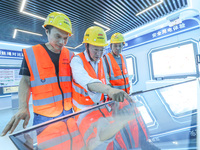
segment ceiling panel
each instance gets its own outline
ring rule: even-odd
[[[72,23],[73,31],[73,36],[71,36],[68,42],[67,46],[75,47],[82,43],[83,36],[86,29],[91,26],[95,26],[94,21],[102,24],[111,29],[106,33],[109,40],[111,35],[117,32],[125,33],[126,32],[136,28],[180,9],[187,6],[187,0],[164,0],[164,2],[150,10],[149,10],[142,14],[136,16],[137,13],[159,2],[161,0],[94,0],[26,0],[26,4],[24,10],[26,12],[40,16],[44,18],[51,12],[55,11],[59,11],[65,13],[70,19]],[[42,27],[44,20],[33,17],[19,12],[23,0],[1,0],[0,3],[1,16],[0,14],[1,25],[0,23],[1,29],[0,40],[20,43],[33,45],[48,42],[43,28]],[[20,29],[38,33],[42,34],[43,36],[38,36],[20,32],[18,32],[16,37],[14,40],[13,37],[14,29]],[[83,44],[80,48],[75,49],[75,51],[81,51],[85,50]]]

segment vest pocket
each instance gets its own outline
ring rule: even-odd
[[[53,92],[53,89],[51,84],[43,84],[45,85],[35,86],[37,87],[32,87],[32,92],[33,102],[34,106],[40,106],[39,110],[40,109],[41,110],[42,109],[46,109],[51,107],[55,107],[55,100]],[[44,81],[39,81],[42,82]]]
[[[43,67],[42,65],[42,70],[40,72],[40,76],[43,77],[49,77],[50,75],[54,75],[55,74],[55,70],[53,66],[44,65]]]

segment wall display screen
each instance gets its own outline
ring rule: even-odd
[[[152,53],[152,58],[153,72],[154,78],[163,77],[177,76],[188,75],[192,75],[196,74],[196,70],[194,50],[193,43],[189,43],[191,44],[179,45],[177,45],[173,47],[164,49],[165,50],[160,50],[153,52]]]
[[[136,83],[138,79],[137,76],[136,62],[136,58],[132,55],[128,55],[127,54],[126,59],[127,68],[129,76],[129,81],[134,84]]]
[[[18,86],[20,81],[21,77],[19,74],[19,69],[0,69],[0,87],[16,86]]]
[[[192,112],[195,110],[197,110],[197,93],[196,82],[192,81],[194,82],[191,82],[179,85],[173,86],[159,90],[159,91],[163,98],[164,102],[167,105],[165,106],[169,106],[170,110],[171,110],[173,115],[177,116],[181,116],[185,114],[186,113]]]
[[[133,76],[134,74],[133,65],[133,61],[131,57],[130,57],[126,58],[127,65],[128,73],[128,74]]]
[[[141,114],[144,120],[147,125],[150,124],[154,123],[153,122],[153,121],[145,106],[141,106],[137,108],[139,109],[138,110],[142,113]]]

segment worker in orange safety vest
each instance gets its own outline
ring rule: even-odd
[[[125,41],[123,35],[120,33],[116,33],[111,36],[110,44],[111,52],[104,55],[105,62],[107,66],[108,74],[110,83],[113,88],[121,89],[130,94],[130,90],[129,77],[127,69],[126,59],[125,58],[121,53],[123,48],[125,44]]]
[[[23,75],[19,87],[19,111],[15,114],[7,125],[2,133],[4,136],[9,130],[11,134],[18,124],[20,120],[24,120],[23,126],[25,129],[30,119],[29,106],[29,102],[30,94],[32,93],[33,104],[33,108],[34,116],[33,125],[35,125],[49,120],[72,113],[72,91],[71,72],[70,63],[74,53],[69,51],[68,49],[64,47],[67,44],[68,40],[72,33],[72,27],[70,19],[64,14],[59,12],[51,12],[47,17],[45,21],[43,26],[46,32],[48,42],[44,44],[40,44],[33,46],[29,48],[23,49],[24,57],[20,71],[20,75]]]
[[[81,134],[79,131],[76,121],[72,116],[71,118],[62,120],[63,121],[56,122],[46,126],[37,136],[37,148],[39,149],[58,150],[69,150],[67,149],[76,150],[85,149],[85,144]]]
[[[110,87],[111,86],[106,85],[106,78],[107,70],[105,67],[105,63],[103,59],[101,58],[104,52],[105,46],[109,45],[108,44],[107,41],[107,37],[105,32],[102,28],[95,26],[93,26],[88,28],[85,32],[83,40],[83,43],[85,43],[85,48],[87,49],[83,52],[79,54],[74,57],[73,58],[70,64],[72,71],[73,81],[72,86],[73,90],[72,95],[73,107],[75,111],[79,111],[98,104],[102,102],[104,98],[103,94],[107,95],[114,100],[120,102],[124,101],[124,98],[131,100],[127,93],[122,90]]]

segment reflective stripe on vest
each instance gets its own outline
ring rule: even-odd
[[[75,90],[76,92],[85,96],[89,96],[87,91],[82,88],[79,87],[73,84],[72,85],[72,86]]]
[[[113,149],[116,150],[121,150],[122,148],[119,143],[118,143],[116,139],[114,139],[113,144]]]
[[[72,85],[71,79],[71,75],[70,62],[74,54],[65,48],[62,49],[59,60],[59,82],[55,71],[55,67],[50,57],[47,52],[42,45],[37,45],[30,48],[24,49],[24,56],[26,60],[30,73],[30,78],[31,86],[33,101],[33,109],[35,113],[45,116],[50,117],[54,117],[59,115],[63,110],[63,105],[65,110],[67,110],[71,109],[72,105],[71,99],[72,93],[71,85]],[[63,92],[63,96],[62,98],[62,94]],[[61,66],[62,69],[60,69]],[[59,86],[60,83],[60,88]]]
[[[55,102],[62,101],[62,95],[58,95],[56,96],[50,97],[45,99],[35,100],[33,102],[34,106],[40,106],[50,104]]]
[[[26,51],[28,58],[28,59],[30,63],[30,65],[34,75],[34,77],[38,76],[39,78],[39,74],[36,61],[35,59],[35,55],[33,51],[33,48],[31,47],[29,48],[27,48]]]
[[[107,53],[109,54],[105,55],[107,62],[108,63],[110,72],[109,71],[110,82],[112,86],[113,87],[119,89],[121,89],[125,91],[129,94],[130,88],[129,82],[129,78],[128,78],[129,76],[127,70],[125,61],[125,57],[124,56],[120,54],[120,56],[122,64],[122,72],[121,71],[121,70],[115,59],[111,53]],[[115,65],[114,67],[116,68],[113,68],[113,66],[114,64]],[[117,70],[114,70],[115,69]],[[123,75],[122,73],[123,72]]]
[[[72,93],[64,93],[64,99],[67,98],[71,98],[72,97]]]
[[[53,103],[55,102],[62,101],[62,95],[58,95],[44,99],[36,100],[33,101],[34,106],[40,106]],[[64,93],[64,98],[70,98],[71,97],[71,93]]]
[[[115,139],[113,143],[115,145],[113,146],[115,150],[115,148],[118,149],[126,149],[127,150],[126,146],[125,141],[123,138],[126,138],[124,136],[122,137],[122,135],[120,131],[121,131],[121,130],[116,134]]]
[[[39,149],[46,149],[51,148],[55,146],[63,143],[69,140],[70,142],[71,138],[69,134],[66,135],[64,135],[57,137],[53,138],[44,142],[40,143],[38,146]]]
[[[101,58],[103,64],[104,74],[105,74],[105,78],[108,78],[106,77],[107,75],[107,69],[106,64],[103,58]],[[108,84],[106,82],[106,80],[104,84]]]
[[[60,76],[59,78],[60,82],[64,82],[71,81],[71,76]]]
[[[41,149],[53,148],[55,149],[60,147],[58,146],[64,146],[70,148],[70,138],[71,140],[69,133],[68,134],[66,123],[62,121],[61,121],[54,123],[47,126],[45,128],[41,133],[37,135],[38,148]]]
[[[82,105],[80,104],[72,98],[72,101],[73,105],[82,110],[83,109],[85,109],[92,106],[96,105],[97,104],[87,105]]]
[[[31,81],[31,87],[42,86],[40,85],[48,84],[57,83],[57,77],[49,77],[51,78],[46,78],[44,79]]]
[[[39,139],[37,140],[42,141],[42,142],[38,144],[38,148],[41,149],[46,149],[50,148],[54,149],[58,148],[57,149],[61,148],[58,146],[65,147],[65,149],[70,149],[71,143],[75,144],[71,147],[75,149],[78,147],[79,148],[83,148],[84,145],[82,137],[76,125],[76,122],[72,120],[71,120],[73,124],[69,125],[69,120],[73,118],[69,118],[67,121],[67,126],[65,122],[59,122],[63,124],[59,126],[61,128],[56,128],[56,124],[60,125],[57,123],[54,123],[48,126],[47,126],[46,130],[50,130],[49,131],[45,131],[45,133],[43,133],[41,132],[38,137]],[[74,140],[75,138],[79,138],[79,144],[78,144],[75,142],[73,142],[73,138]],[[55,126],[55,131],[60,130],[60,133],[55,134],[54,131],[54,127],[52,126]],[[53,136],[48,140],[43,141],[50,135]],[[72,147],[76,144],[76,148]],[[81,144],[81,147],[79,147],[77,146]],[[69,133],[67,130],[68,127]],[[65,133],[65,135],[62,134]],[[71,129],[72,128],[74,129]],[[83,143],[80,143],[81,142]]]
[[[113,88],[122,89],[122,90],[126,88],[129,88],[130,86],[130,84],[126,85],[128,86],[122,85],[124,86],[112,86]]]
[[[133,134],[130,133],[133,133],[133,131],[131,132],[130,126],[133,128],[135,128],[137,124],[137,123],[133,125],[133,124],[128,123],[128,124],[125,125],[125,129],[127,130],[129,139],[130,140],[131,148],[134,148],[136,144],[135,143],[133,136]],[[138,131],[138,126],[136,130],[134,130],[134,136],[136,137],[139,136]],[[133,123],[133,121],[130,122]],[[138,138],[139,140],[139,137]]]

